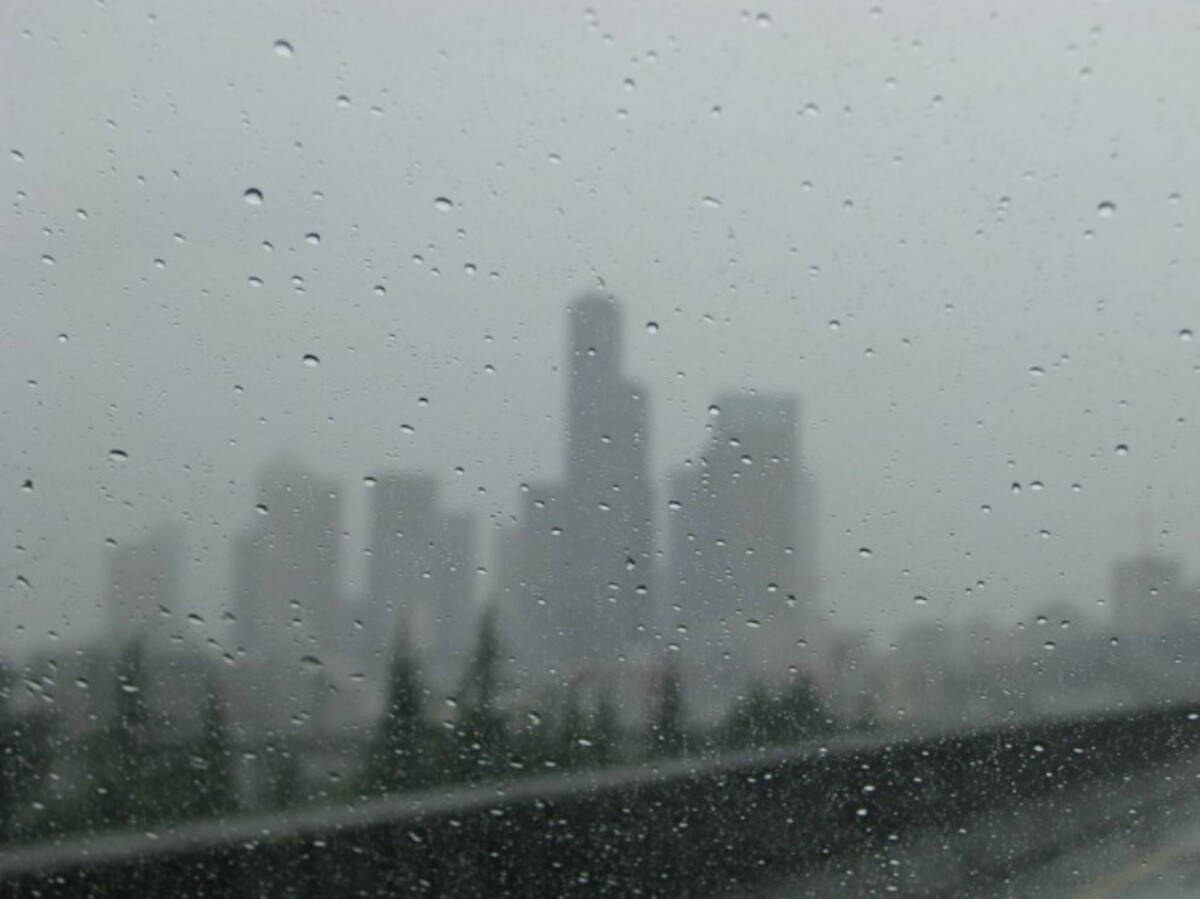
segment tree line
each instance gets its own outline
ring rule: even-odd
[[[437,789],[587,768],[782,746],[827,736],[839,729],[808,681],[798,676],[781,690],[756,682],[733,700],[721,722],[704,728],[690,722],[679,665],[668,660],[654,689],[646,722],[634,729],[623,725],[614,693],[602,687],[586,703],[579,680],[567,682],[554,708],[513,714],[502,709],[503,651],[495,615],[486,613],[464,669],[450,720],[435,721],[416,654],[401,642],[391,658],[383,713],[370,732],[358,736],[349,775],[333,782],[307,777],[303,768],[308,746],[284,735],[249,746],[234,731],[214,672],[203,680],[197,726],[179,734],[151,707],[145,647],[136,641],[122,649],[111,668],[113,703],[82,739],[68,738],[54,712],[17,701],[21,676],[0,664],[0,843],[23,842],[112,829],[149,829],[164,824],[327,801],[359,801],[402,792]],[[265,788],[249,803],[238,777],[239,755],[257,760],[266,773]]]

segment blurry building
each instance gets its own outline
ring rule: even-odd
[[[1177,559],[1146,555],[1116,563],[1112,571],[1112,595],[1116,629],[1121,637],[1135,640],[1161,638],[1189,619],[1183,586],[1181,565]]]
[[[264,469],[259,478],[254,518],[245,532],[236,540],[234,550],[234,601],[236,608],[236,635],[239,646],[252,660],[294,660],[308,656],[319,658],[345,628],[346,617],[340,612],[338,554],[339,501],[336,486],[285,457]]]
[[[568,308],[569,378],[566,419],[564,480],[526,489],[515,532],[504,539],[502,603],[504,628],[521,634],[521,646],[513,647],[524,664],[563,679],[581,674],[604,680],[626,671],[629,658],[643,647],[654,622],[651,491],[648,464],[647,398],[643,386],[625,376],[621,355],[621,314],[612,298],[590,295],[577,300]]]
[[[707,440],[699,454],[670,474],[668,499],[669,589],[673,601],[662,622],[670,639],[680,642],[685,655],[700,658],[710,688],[719,693],[732,691],[747,675],[775,680],[791,667],[812,668],[817,637],[812,603],[815,586],[811,491],[799,457],[797,400],[791,395],[747,393],[721,395],[710,409]]]
[[[182,549],[181,535],[175,528],[164,527],[157,530],[144,540],[118,546],[109,557],[106,593],[108,624],[108,639],[114,648],[122,647],[134,640],[141,640],[151,647],[160,648],[166,646],[172,637],[181,638],[184,615],[180,605],[180,564]]]
[[[371,513],[367,592],[362,618],[366,632],[367,666],[378,674],[386,670],[398,637],[416,657],[424,672],[442,689],[451,688],[463,664],[476,627],[476,603],[474,598],[475,538],[472,518],[468,514],[449,511],[440,503],[434,476],[420,473],[394,473],[377,476],[370,491]]]

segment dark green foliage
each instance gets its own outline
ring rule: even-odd
[[[497,707],[497,698],[500,686],[501,648],[495,610],[491,607],[484,612],[475,649],[464,676],[458,700],[459,718],[455,732],[457,748],[455,769],[462,780],[477,781],[501,776],[509,770],[507,755],[510,749],[506,722]]]
[[[671,757],[683,755],[686,750],[687,738],[681,680],[678,664],[672,659],[664,666],[649,734],[649,753],[655,757]]]
[[[833,729],[833,724],[823,709],[812,686],[804,678],[796,678],[779,692],[771,692],[759,681],[752,682],[745,695],[732,706],[717,733],[716,744],[726,749],[756,749],[793,744],[829,734]]]
[[[196,790],[195,804],[201,815],[218,816],[234,809],[237,805],[234,780],[232,748],[226,718],[226,710],[214,680],[211,676],[207,682],[201,717],[201,732],[196,750],[191,759],[191,765],[195,772],[193,779]]]
[[[418,667],[407,651],[399,647],[392,661],[384,714],[370,746],[363,779],[365,791],[373,793],[396,792],[427,784],[433,775],[431,765],[434,748],[433,733],[426,720]]]
[[[264,752],[267,779],[266,800],[269,807],[273,809],[283,809],[300,804],[305,798],[303,775],[297,753],[286,741],[278,739],[268,743]]]
[[[17,677],[0,661],[0,842],[20,837],[27,810],[36,792],[40,788],[49,769],[51,724],[48,715],[16,709],[13,693]]]

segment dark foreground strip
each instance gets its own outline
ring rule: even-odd
[[[1174,706],[1163,709],[999,728],[952,735],[862,740],[706,762],[694,761],[586,774],[289,814],[189,825],[157,834],[115,835],[0,852],[0,893],[19,896],[116,896],[297,897],[435,895],[494,897],[578,895],[653,896],[719,894],[823,862],[840,853],[864,849],[915,828],[949,826],[1024,798],[1071,797],[1085,786],[1200,748],[1200,708]]]

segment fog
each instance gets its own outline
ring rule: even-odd
[[[284,449],[340,486],[346,590],[363,587],[368,528],[364,477],[385,468],[432,471],[451,505],[479,519],[479,596],[496,587],[494,531],[518,512],[519,484],[562,476],[567,374],[567,303],[585,289],[615,296],[623,307],[623,369],[645,386],[651,471],[659,479],[706,444],[712,398],[730,389],[788,393],[799,397],[799,455],[816,488],[817,610],[842,627],[868,629],[886,640],[911,623],[988,616],[1011,624],[1064,595],[1103,621],[1112,561],[1150,551],[1184,558],[1197,539],[1200,438],[1193,412],[1197,375],[1196,253],[1197,10],[1178,5],[813,4],[757,8],[603,3],[499,9],[481,4],[309,11],[276,2],[209,12],[163,4],[6,7],[0,14],[0,74],[5,90],[0,269],[10,323],[1,339],[3,651],[87,639],[103,624],[105,567],[114,548],[169,524],[183,529],[185,604],[211,620],[230,605],[231,543],[255,521],[255,476]],[[652,496],[660,528],[670,499],[660,479]]]

